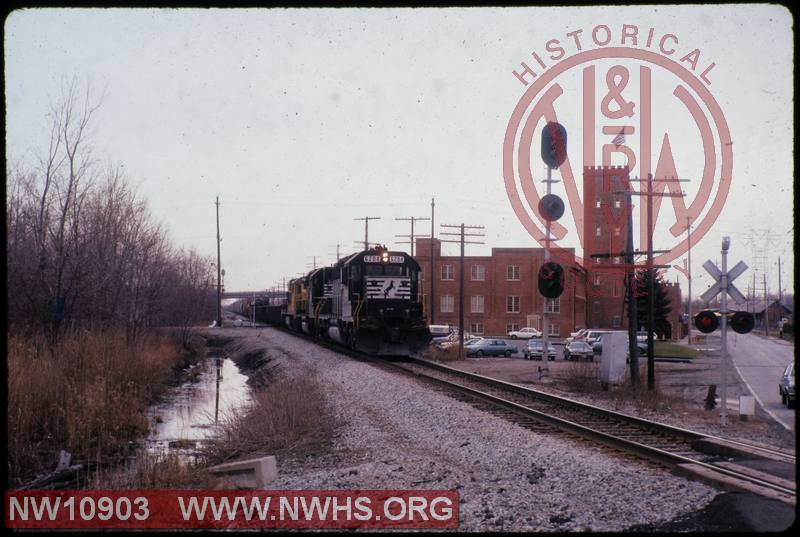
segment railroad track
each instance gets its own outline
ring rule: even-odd
[[[743,460],[763,459],[792,466],[791,476],[796,462],[795,453],[770,446],[725,439],[629,415],[476,374],[451,368],[441,364],[415,358],[392,360],[376,357],[303,335],[286,331],[292,334],[358,360],[373,363],[385,368],[398,371],[457,395],[459,399],[470,402],[534,430],[565,433],[607,446],[619,452],[666,466],[676,473],[726,489],[753,492],[791,504],[796,504],[796,482],[742,465]],[[731,456],[740,462],[730,462]]]
[[[367,357],[373,361],[378,361],[385,366],[405,373],[491,407],[505,410],[503,414],[527,426],[531,421],[536,429],[547,428],[568,433],[665,466],[679,474],[726,488],[754,492],[792,504],[796,503],[796,487],[794,482],[728,460],[731,455],[749,459],[758,458],[795,465],[794,453],[772,447],[725,439],[613,411],[472,373],[458,370],[436,363],[418,359],[407,359],[401,362],[390,361]]]

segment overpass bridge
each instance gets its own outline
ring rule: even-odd
[[[282,299],[286,297],[286,291],[261,290],[263,291],[241,291],[221,292],[221,299],[232,299],[261,298],[267,298],[273,300]]]

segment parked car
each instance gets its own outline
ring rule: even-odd
[[[508,335],[513,339],[525,339],[538,338],[542,337],[542,333],[538,330],[534,328],[530,327],[526,327],[519,330],[509,332]]]
[[[605,333],[609,333],[609,330],[589,330],[585,335],[583,339],[591,346]]]
[[[565,343],[569,343],[575,341],[584,340],[589,330],[585,328],[579,330],[575,332],[570,333],[569,337],[565,339]]]
[[[647,332],[645,331],[641,331],[637,332],[637,340],[640,342],[646,342],[647,340]],[[653,339],[656,340],[658,339],[657,335],[654,331],[653,334]]]
[[[538,339],[532,339],[528,341],[526,348],[523,351],[523,355],[525,359],[534,360],[541,360],[543,352],[543,341]],[[549,361],[555,361],[555,348],[548,341],[548,347],[547,352]]]
[[[786,404],[788,408],[795,408],[795,381],[794,362],[790,362],[784,371],[779,386],[779,392],[781,396],[782,404]]]
[[[508,357],[518,352],[516,347],[503,340],[493,339],[482,339],[465,346],[466,355],[479,357],[486,356],[504,356]]]
[[[584,360],[593,361],[594,355],[592,347],[584,341],[572,341],[565,346],[564,355],[564,359],[570,361],[577,361]]]
[[[591,346],[592,350],[594,354],[602,354],[602,333],[594,342]],[[637,346],[640,356],[647,354],[647,343],[643,342],[637,341]]]

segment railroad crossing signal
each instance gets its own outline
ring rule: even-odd
[[[711,333],[717,329],[719,324],[717,316],[714,312],[707,310],[699,312],[696,316],[694,320],[696,328],[702,333]]]
[[[701,299],[707,303],[724,289],[733,300],[738,304],[744,303],[746,299],[742,294],[731,282],[743,273],[748,267],[744,262],[740,261],[730,270],[724,275],[710,259],[703,264],[703,268],[715,279],[716,283],[704,293],[701,295]],[[727,278],[722,277],[727,276]]]
[[[567,136],[566,129],[560,124],[556,122],[547,122],[542,131],[541,148],[541,154],[543,161],[547,164],[549,168],[559,168],[566,159]]]
[[[557,263],[548,261],[541,266],[538,273],[538,287],[540,294],[546,298],[554,299],[559,297],[563,293],[564,287],[564,269]]]
[[[748,333],[753,329],[755,324],[754,320],[754,316],[752,313],[743,311],[736,311],[731,317],[728,322],[734,331],[740,334],[744,334]]]
[[[563,200],[558,195],[550,193],[552,194],[547,194],[540,199],[538,207],[540,213],[545,220],[549,221],[553,221],[557,220],[563,216],[565,210],[565,206]]]

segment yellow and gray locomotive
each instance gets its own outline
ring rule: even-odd
[[[319,268],[289,282],[288,301],[284,316],[285,326],[319,338],[328,339],[371,354],[382,355],[409,355],[422,350],[429,342],[431,337],[420,299],[420,267],[412,257],[403,252],[393,252],[380,245],[371,249],[353,254],[328,267]]]

